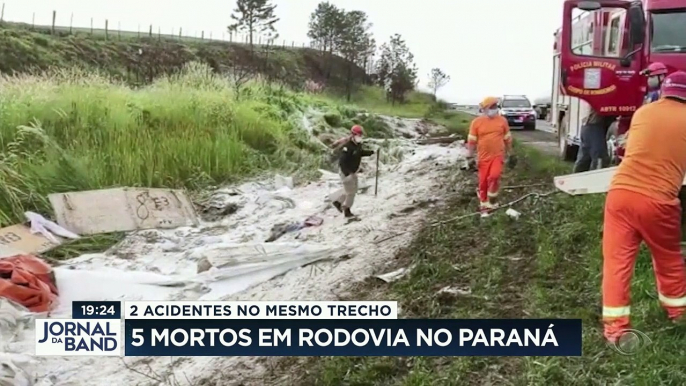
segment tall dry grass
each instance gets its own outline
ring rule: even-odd
[[[191,63],[180,75],[160,79],[148,87],[134,90],[98,74],[72,70],[60,70],[39,76],[1,77],[0,83],[0,224],[4,226],[23,219],[23,211],[30,210],[50,214],[47,193],[120,186],[172,187],[196,189],[229,181],[272,168],[287,169],[317,167],[321,159],[298,126],[298,113],[314,101],[303,95],[254,83],[247,86],[237,103],[229,80],[213,74],[207,66]]]

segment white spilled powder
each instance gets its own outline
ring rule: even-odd
[[[281,182],[278,189],[272,181],[258,181],[219,190],[214,195],[214,200],[235,203],[239,209],[214,223],[202,223],[199,228],[136,231],[106,253],[80,256],[55,269],[60,291],[60,304],[51,317],[70,317],[73,300],[335,300],[358,282],[376,273],[392,260],[397,250],[411,240],[428,208],[425,204],[413,210],[405,210],[422,202],[436,200],[449,183],[441,179],[447,167],[457,170],[458,161],[466,155],[462,146],[415,145],[411,139],[397,139],[404,158],[399,163],[381,164],[378,183],[378,196],[374,196],[375,156],[365,158],[360,179],[360,190],[352,210],[361,220],[350,223],[327,202],[327,196],[340,187],[338,175],[327,171],[318,181],[292,188]],[[34,316],[0,300],[0,385],[74,385],[195,384],[202,379],[216,379],[227,385],[239,381],[260,383],[264,362],[255,357],[129,358],[34,357]],[[272,243],[264,243],[275,224],[303,221],[311,215],[323,218],[323,225],[287,233]],[[393,118],[387,121],[400,124],[404,137],[417,137],[416,131],[426,127],[418,121]],[[410,230],[405,234],[378,244],[373,241]],[[198,266],[209,263],[212,267],[198,274]],[[366,147],[377,149],[373,141]]]

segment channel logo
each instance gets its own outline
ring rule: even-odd
[[[36,319],[36,356],[121,356],[121,320],[87,319]]]

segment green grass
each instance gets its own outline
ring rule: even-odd
[[[405,318],[581,318],[583,322],[583,356],[579,358],[540,357],[518,358],[481,357],[447,358],[332,357],[308,360],[296,367],[294,359],[286,362],[291,376],[289,384],[308,385],[480,385],[484,384],[541,385],[625,385],[682,384],[686,383],[684,338],[686,331],[669,323],[658,304],[649,254],[642,248],[637,264],[632,289],[633,325],[652,341],[630,356],[621,355],[606,345],[601,333],[600,308],[601,238],[603,195],[572,197],[559,193],[536,200],[528,199],[514,207],[523,214],[517,222],[501,213],[485,221],[475,217],[422,230],[410,246],[398,255],[398,266],[417,265],[410,275],[387,287],[372,281],[358,289],[354,299],[397,300]],[[508,202],[529,192],[545,193],[553,191],[552,176],[569,173],[570,166],[532,149],[519,146],[520,161],[515,170],[507,170],[504,179],[505,186],[547,183],[551,185],[505,190],[501,201]],[[455,170],[450,177],[463,186],[462,192],[450,200],[448,207],[432,214],[434,222],[473,212],[478,205],[474,192],[476,176]],[[472,295],[452,297],[437,293],[446,286],[470,288]]]
[[[391,135],[391,129],[373,114],[360,114],[358,106],[340,104],[330,98],[294,92],[257,81],[250,82],[243,90],[238,101],[229,80],[213,73],[208,66],[191,62],[180,74],[158,78],[152,85],[134,89],[109,77],[79,70],[56,70],[36,76],[22,75],[0,78],[0,220],[0,227],[24,221],[24,211],[35,211],[51,217],[52,211],[47,198],[48,194],[120,186],[166,187],[199,190],[275,170],[293,174],[300,180],[312,177],[318,168],[325,167],[328,154],[321,144],[316,145],[302,128],[303,113],[322,111],[319,118],[308,116],[321,132],[345,133],[354,124],[362,124],[370,137],[385,138]],[[54,258],[66,258],[82,252],[107,247],[122,235],[109,235],[89,238],[49,253]]]
[[[383,88],[368,86],[361,86],[353,96],[350,104],[362,107],[376,114],[409,118],[417,118],[424,117],[431,108],[434,103],[433,96],[423,92],[415,91],[408,93],[405,103],[398,103],[394,104],[390,103],[386,100],[385,94]],[[343,97],[337,96],[331,96],[330,98],[341,103],[347,103]]]
[[[249,86],[243,98],[237,102],[228,81],[211,73],[209,67],[190,64],[182,75],[160,79],[150,86],[135,90],[101,76],[77,71],[60,71],[44,76],[6,77],[0,80],[0,187],[0,224],[4,226],[23,219],[24,210],[32,210],[47,214],[51,211],[46,198],[48,193],[93,189],[114,186],[139,186],[199,189],[277,168],[303,172],[316,169],[321,161],[321,149],[314,146],[299,127],[298,113],[316,100],[304,95],[256,84]]]

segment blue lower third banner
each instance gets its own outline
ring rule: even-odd
[[[582,351],[582,324],[580,319],[481,319],[452,320],[448,319],[341,320],[229,319],[178,320],[126,319],[124,331],[125,337],[125,356],[580,356]]]

